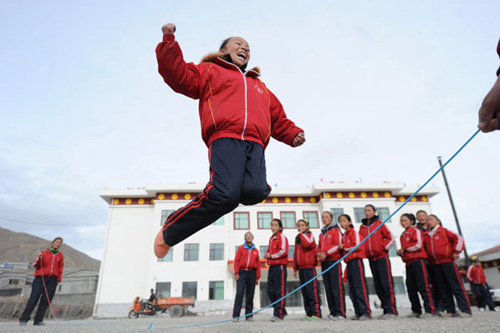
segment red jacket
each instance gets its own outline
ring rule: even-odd
[[[246,243],[239,247],[236,253],[234,261],[234,274],[239,275],[239,270],[256,270],[256,279],[258,280],[261,275],[260,263],[259,252],[253,243],[251,248],[248,247]]]
[[[182,52],[173,34],[164,34],[162,42],[158,44],[156,50],[159,72],[167,84],[175,91],[195,99],[199,99],[199,113],[201,124],[202,138],[207,146],[219,138],[233,138],[252,141],[260,144],[265,148],[268,144],[271,136],[278,140],[290,145],[297,134],[303,131],[288,119],[279,100],[266,87],[258,78],[260,74],[257,69],[249,70],[244,73],[236,65],[226,61],[215,54],[207,56],[202,63],[196,65],[192,63],[185,63]]]
[[[279,233],[270,237],[268,249],[266,253],[269,253],[270,257],[268,258],[268,262],[269,266],[282,265],[287,265],[288,261],[288,241],[286,237],[283,233],[279,232]]]
[[[352,227],[350,227],[344,232],[342,239],[343,247],[343,251],[344,255],[350,251],[355,247],[361,242],[361,238],[358,232]],[[347,263],[354,259],[361,259],[365,258],[365,252],[364,243],[353,252],[347,257],[343,260]]]
[[[470,265],[467,272],[467,277],[469,281],[469,283],[480,284],[485,284],[486,282],[486,278],[482,266]]]
[[[408,265],[414,262],[419,259],[427,259],[427,255],[424,246],[423,242],[424,236],[422,230],[415,226],[411,226],[401,234],[400,240],[401,244],[401,248],[404,252],[403,253],[402,260]]]
[[[377,260],[384,257],[388,256],[389,249],[391,248],[394,243],[394,237],[387,226],[385,224],[376,232],[364,243],[365,247],[365,253],[366,257],[370,260]],[[375,216],[372,220],[368,221],[366,218],[362,220],[363,223],[360,227],[359,233],[363,240],[364,239],[383,222],[377,218],[379,216]]]
[[[464,242],[461,236],[438,225],[435,228],[426,232],[424,238],[424,244],[430,264],[438,264],[450,262],[454,262],[453,255],[461,252],[464,248]]]
[[[300,237],[300,246],[297,242],[295,245],[294,260],[294,271],[305,268],[314,268],[317,263],[317,259],[316,254],[317,252],[315,239],[313,234],[309,231],[308,233],[301,233],[297,236]]]
[[[59,251],[54,254],[48,248],[41,252],[34,262],[32,266],[36,268],[34,276],[47,276],[45,277],[53,276],[57,277],[58,284],[62,279],[63,270],[64,266],[64,258],[63,253]]]
[[[338,225],[332,223],[328,227],[324,227],[321,231],[319,238],[319,242],[318,249],[321,252],[326,253],[326,257],[324,261],[335,261],[339,260],[342,256],[342,250],[339,249],[339,246],[342,242],[342,235],[338,226]]]

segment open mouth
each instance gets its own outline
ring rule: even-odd
[[[247,57],[247,54],[244,52],[238,52],[237,55],[237,57],[243,61],[246,61]]]

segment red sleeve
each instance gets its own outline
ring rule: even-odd
[[[39,253],[39,254],[33,263],[33,267],[37,269],[40,269],[41,268],[41,264],[43,259],[43,251]]]
[[[282,142],[291,146],[294,139],[298,133],[303,132],[302,128],[297,127],[294,122],[288,119],[282,106],[280,102],[274,94],[270,90],[266,90],[269,92],[270,97],[271,123],[271,136],[277,140]]]
[[[257,252],[256,265],[257,263],[256,276],[257,282],[260,279],[261,275],[260,258],[259,252],[260,251],[256,250]]]
[[[60,261],[59,268],[59,273],[57,282],[60,283],[62,281],[62,277],[64,266],[64,257],[63,253],[60,253],[61,257],[62,257]]]
[[[380,230],[382,237],[382,244],[387,252],[388,252],[393,245],[395,241],[393,235],[385,224],[380,228]]]
[[[235,257],[233,265],[234,269],[234,275],[239,275],[239,263],[241,255],[241,246],[240,246],[237,251]]]
[[[162,42],[157,45],[156,52],[159,72],[165,81],[174,91],[185,95],[194,99],[198,99],[200,90],[200,74],[197,66],[192,63],[187,63],[184,61],[182,52],[179,45],[175,40],[175,36],[170,34],[164,34]]]
[[[444,230],[452,246],[452,252],[457,254],[463,251],[463,250],[465,246],[463,238],[460,235],[453,232],[447,229]]]
[[[333,229],[328,231],[323,240],[324,240],[324,250],[327,255],[332,255],[337,252],[339,251],[338,245],[340,244],[341,240],[340,241],[340,236],[338,232],[334,232],[335,229]],[[330,238],[327,237],[329,233],[332,233],[331,241],[326,241]]]
[[[310,250],[315,248],[316,246],[316,244],[314,236],[311,232],[306,235],[302,233],[300,235],[301,243],[302,247],[307,250]]]
[[[299,267],[298,266],[298,258],[297,260],[299,249],[299,245],[297,244],[295,244],[295,249],[293,259],[293,267],[294,271],[298,271]]]

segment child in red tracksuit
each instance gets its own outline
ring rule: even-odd
[[[384,319],[394,319],[398,314],[396,307],[396,301],[394,291],[394,286],[390,261],[388,257],[389,250],[394,243],[394,237],[387,226],[384,224],[364,243],[366,256],[369,260],[370,268],[372,272],[373,280],[376,292],[381,302],[383,309],[383,315],[379,318]],[[382,222],[376,214],[376,208],[369,204],[365,206],[364,211],[366,218],[362,220],[362,224],[359,231],[361,238],[365,238],[382,223]]]
[[[347,256],[344,260],[347,266],[346,270],[349,286],[349,295],[353,304],[355,312],[355,316],[350,319],[357,320],[366,320],[371,319],[371,313],[364,266],[362,259],[365,258],[364,247],[364,243]],[[350,216],[346,214],[341,214],[338,219],[340,225],[343,230],[342,242],[339,246],[343,251],[344,255],[348,253],[356,247],[361,241],[360,235],[354,228]]]
[[[259,78],[259,69],[245,70],[251,55],[247,41],[240,37],[232,37],[225,40],[221,46],[219,52],[208,56],[198,65],[184,61],[182,52],[174,36],[176,26],[170,23],[162,26],[163,40],[156,48],[159,74],[174,91],[199,100],[199,113],[203,140],[209,149],[210,179],[203,192],[185,206],[170,214],[155,239],[154,250],[156,256],[163,257],[167,254],[170,248],[235,209],[239,204],[252,205],[259,203],[269,195],[271,188],[267,183],[264,151],[272,137],[293,147],[301,146],[305,141],[304,131],[288,119],[280,102]]]
[[[253,235],[250,231],[245,234],[245,243],[239,247],[236,253],[234,263],[234,273],[237,284],[237,288],[233,311],[233,320],[237,321],[240,314],[244,295],[246,300],[245,309],[245,320],[251,320],[253,316],[249,316],[253,311],[253,303],[255,287],[257,285],[261,275],[259,252],[254,243],[253,242]]]
[[[295,241],[294,262],[294,277],[297,278],[297,271],[299,276],[299,280],[301,285],[317,276],[315,267],[317,263],[316,251],[317,253],[315,238],[309,228],[309,222],[303,219],[297,221],[297,226],[299,233],[296,237]],[[303,298],[306,315],[302,320],[319,320],[321,317],[321,303],[319,293],[319,287],[317,279],[314,279],[313,281],[302,288],[301,290]]]
[[[282,233],[283,227],[281,220],[277,219],[273,219],[271,222],[271,230],[273,234],[270,239],[268,249],[264,256],[268,261],[269,268],[267,290],[270,301],[273,303],[280,299],[282,300],[273,305],[274,309],[273,316],[270,320],[274,322],[283,319],[287,314],[285,307],[285,301],[284,297],[286,293],[287,272],[288,254],[288,241],[285,235]]]
[[[453,297],[454,294],[458,306],[461,311],[460,317],[470,317],[472,314],[469,300],[462,281],[461,276],[454,261],[459,258],[459,254],[464,248],[464,242],[461,236],[442,227],[439,218],[435,215],[429,215],[428,220],[429,229],[424,236],[424,244],[430,264],[429,268],[432,281],[436,286],[437,292],[439,297],[438,310],[442,309],[446,310],[446,314],[439,312],[439,315],[445,317],[454,317],[456,312]]]
[[[331,212],[326,211],[322,213],[322,221],[324,225],[319,236],[318,257],[321,262],[322,271],[324,272],[323,279],[328,306],[330,313],[327,318],[331,320],[341,320],[345,319],[345,302],[344,289],[342,277],[342,267],[339,261],[342,256],[342,250],[338,247],[342,242],[342,234],[337,224],[333,222],[333,216]]]
[[[416,220],[414,215],[406,213],[401,216],[400,220],[401,226],[405,229],[400,238],[401,248],[398,252],[406,266],[406,283],[409,300],[410,298],[412,313],[407,317],[414,318],[423,318],[435,314],[435,305],[432,294],[432,289],[429,278],[429,274],[427,268],[427,255],[423,243],[423,231],[416,226]],[[419,292],[424,302],[424,306],[426,315],[422,315],[422,309],[418,295]]]
[[[481,263],[478,258],[475,258],[472,265],[468,268],[467,273],[467,277],[472,291],[477,299],[477,304],[480,311],[484,311],[487,304],[491,312],[492,311],[497,311],[487,284],[485,275]]]

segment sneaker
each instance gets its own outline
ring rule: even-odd
[[[37,322],[32,325],[36,326],[45,326],[45,323],[43,322]]]
[[[463,318],[468,318],[472,317],[472,314],[467,313],[463,312],[461,312],[457,314],[456,313],[456,317]]]
[[[339,315],[340,316],[332,316],[334,317],[330,320],[339,321],[345,320],[345,319],[344,317]]]
[[[365,314],[360,317],[359,318],[360,321],[364,321],[369,320],[371,319],[369,315]]]
[[[490,310],[496,312],[500,311],[499,309],[495,307],[493,310]]]
[[[300,319],[302,321],[309,321],[312,319],[308,316],[306,316]]]
[[[233,317],[232,322],[236,322],[234,323],[239,322],[239,318],[234,318]]]
[[[19,324],[21,326],[26,326],[27,325],[27,321],[20,321]]]
[[[397,319],[397,316],[393,314],[387,313],[388,314],[383,314],[383,315],[379,317],[379,319],[386,320],[390,320]]]
[[[360,320],[360,317],[356,315],[351,317],[350,316],[350,320]]]
[[[425,319],[434,318],[435,316],[434,314],[430,313],[425,313],[419,316],[420,319]]]
[[[276,322],[281,320],[283,320],[278,317],[272,316],[274,317],[271,317],[270,321],[272,322]]]
[[[170,245],[169,247],[164,241],[163,234],[163,226],[158,233],[155,239],[154,244],[154,252],[157,258],[162,258],[166,256],[170,249]]]
[[[451,318],[455,316],[455,314],[453,313],[438,312],[438,314],[437,315],[442,318]]]
[[[311,316],[310,315],[309,320],[314,321],[322,320],[321,319],[321,318],[317,316],[313,316],[315,315]]]
[[[247,317],[246,316],[245,321],[255,321],[253,317]]]
[[[484,312],[485,310],[485,308],[481,307],[479,309],[480,312]]]
[[[411,313],[406,316],[404,317],[409,318],[418,318],[422,315],[418,313]]]

